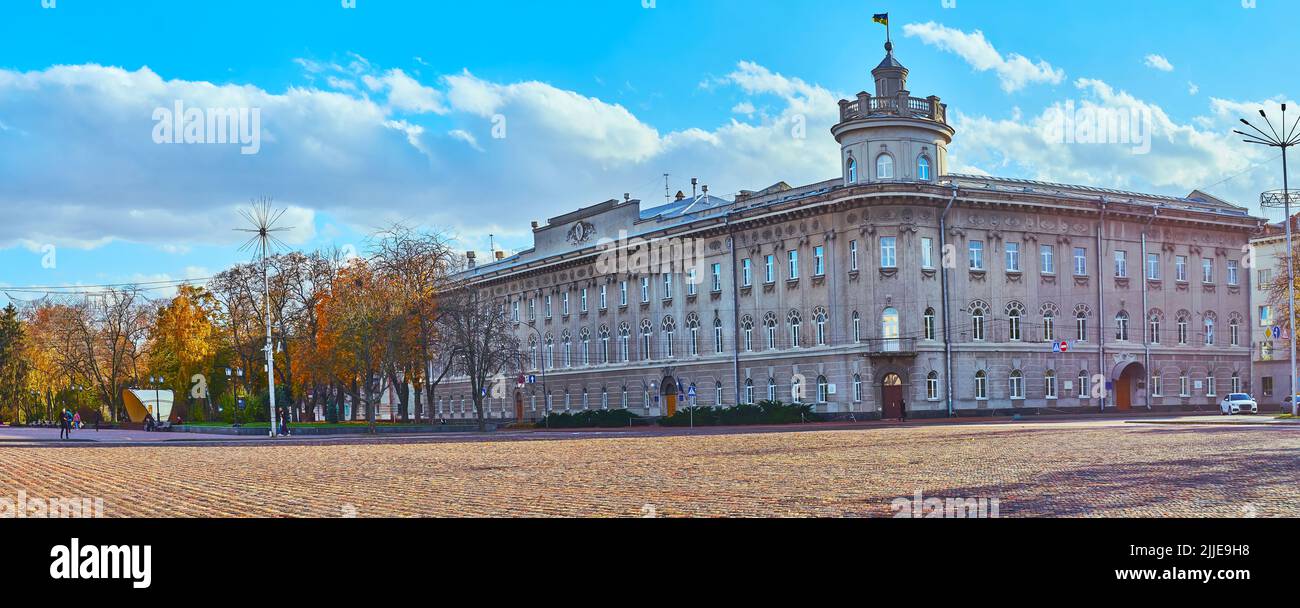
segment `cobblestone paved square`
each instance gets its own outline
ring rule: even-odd
[[[309,445],[156,445],[124,447],[66,447],[0,446],[0,496],[103,497],[107,516],[265,517],[616,516],[858,517],[891,515],[890,501],[918,492],[941,498],[1000,498],[1000,516],[1223,517],[1300,515],[1300,434],[1297,429],[1127,424],[1117,421],[899,426],[829,431],[689,435],[652,432],[613,437],[543,433],[508,436],[489,441],[322,442]]]

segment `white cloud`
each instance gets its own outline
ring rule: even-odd
[[[367,74],[361,79],[372,92],[387,91],[389,105],[395,109],[421,113],[445,114],[447,110],[443,102],[443,92],[421,84],[399,69],[393,69],[378,78]]]
[[[1081,98],[1071,102],[1084,111],[1095,109],[1121,110],[1149,117],[1150,154],[1134,154],[1132,144],[1066,144],[1054,132],[1067,102],[1057,102],[1028,118],[999,119],[956,113],[957,135],[950,150],[950,164],[965,173],[975,169],[998,175],[1125,189],[1182,196],[1199,187],[1242,206],[1254,207],[1258,192],[1270,188],[1275,171],[1268,152],[1238,142],[1230,133],[1237,118],[1255,112],[1259,104],[1213,99],[1206,114],[1182,124],[1169,116],[1159,105],[1114,88],[1101,80],[1079,78],[1073,83]]]
[[[1160,71],[1171,72],[1174,70],[1174,66],[1164,57],[1158,54],[1148,54],[1145,58],[1144,63],[1146,66]]]
[[[998,75],[1003,90],[1008,93],[1017,91],[1030,84],[1041,83],[1059,84],[1064,79],[1064,71],[1054,67],[1044,60],[1040,60],[1036,63],[1017,53],[1000,54],[979,29],[969,33],[933,22],[919,24],[905,24],[904,29],[905,35],[918,38],[923,42],[959,56],[976,70],[982,72],[992,70]]]
[[[1189,81],[1188,84],[1188,94],[1193,96],[1198,94],[1200,87],[1196,83]]]
[[[737,104],[731,109],[732,113],[748,116],[752,116],[756,111],[754,104],[748,101],[744,101]]]

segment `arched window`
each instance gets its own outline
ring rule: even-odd
[[[663,357],[670,359],[675,356],[675,333],[676,325],[674,319],[670,316],[666,316],[662,323],[663,340],[664,344],[663,353]]]
[[[816,330],[816,341],[817,345],[822,346],[828,345],[827,312],[825,308],[819,307],[813,311]]]
[[[1087,398],[1089,395],[1089,376],[1087,370],[1081,370],[1078,375],[1077,380],[1077,396],[1080,398]]]
[[[794,376],[791,381],[791,399],[793,403],[803,403],[804,394],[803,392],[804,388],[802,385],[799,376]]]
[[[1059,312],[1055,304],[1049,303],[1045,303],[1040,308],[1040,314],[1042,317],[1041,335],[1044,342],[1052,342],[1056,340],[1055,335],[1055,328],[1054,321]]]
[[[928,373],[926,381],[926,394],[928,400],[939,400],[939,375],[936,370]]]
[[[877,179],[884,180],[889,179],[893,179],[894,175],[894,159],[887,153],[883,153],[878,156],[876,165],[877,171]]]
[[[1186,345],[1188,342],[1188,323],[1187,316],[1180,314],[1177,320],[1177,329],[1178,345]]]
[[[1044,394],[1047,399],[1057,399],[1057,388],[1056,375],[1053,370],[1047,370],[1044,375]]]
[[[769,378],[768,385],[767,396],[767,400],[772,401],[776,401],[776,382],[774,378]]]
[[[825,376],[819,376],[817,379],[817,403],[827,403],[829,400],[829,384]]]
[[[917,164],[917,176],[918,180],[927,181],[931,180],[930,162],[927,156],[923,155],[918,157]]]
[[[641,326],[641,354],[642,360],[650,360],[652,352],[652,335],[653,325],[649,319],[643,319]]]
[[[862,382],[860,374],[853,374],[853,399],[856,403],[862,401]]]
[[[936,338],[936,315],[935,311],[932,307],[925,310],[923,316],[923,338],[927,341],[934,341]]]
[[[743,336],[744,349],[747,353],[753,351],[753,340],[754,320],[752,316],[747,315],[742,318],[741,325]]]
[[[846,171],[847,181],[850,185],[858,183],[858,173],[856,160],[850,156],[846,166]]]
[[[1115,316],[1116,332],[1116,341],[1128,341],[1128,326],[1129,316],[1126,311],[1121,311]]]
[[[1009,391],[1011,399],[1024,399],[1025,395],[1024,388],[1024,382],[1023,373],[1019,370],[1013,370],[1009,377]]]
[[[745,382],[744,391],[744,403],[749,404],[754,404],[754,383],[752,378],[747,378]]]
[[[1076,312],[1076,340],[1082,342],[1087,341],[1087,315],[1084,311]]]
[[[582,365],[587,366],[591,365],[590,348],[590,330],[584,327],[580,331],[580,340],[582,344],[582,349],[581,353]]]
[[[532,369],[538,369],[538,345],[535,337],[529,337],[530,365]]]
[[[983,341],[985,338],[985,314],[983,309],[979,307],[974,307],[971,312],[972,324],[972,339],[976,341]]]
[[[1231,377],[1231,388],[1230,392],[1237,393],[1242,391],[1242,385],[1241,376],[1239,372],[1234,372]]]
[[[855,343],[861,343],[861,319],[859,314],[857,311],[853,311],[852,316],[852,324],[853,338]]]
[[[1215,336],[1214,332],[1215,328],[1215,318],[1211,314],[1213,313],[1208,313],[1204,321],[1204,344],[1208,346],[1214,345],[1215,341]]]
[[[775,313],[769,312],[764,317],[764,323],[767,341],[767,349],[776,349],[776,335],[777,319]]]
[[[620,361],[625,362],[630,361],[630,325],[626,322],[620,323],[619,332]]]
[[[800,334],[800,328],[801,314],[796,310],[791,310],[787,316],[790,327],[791,347],[796,348],[801,345]]]
[[[691,356],[698,356],[699,352],[698,343],[700,326],[698,317],[695,312],[687,315],[686,325],[689,333],[688,346],[688,354]]]
[[[601,325],[599,329],[599,335],[601,343],[601,354],[600,363],[610,363],[610,332],[609,327],[605,325]]]
[[[1149,315],[1148,320],[1148,339],[1151,344],[1160,344],[1161,326],[1161,316],[1158,310],[1152,310]]]
[[[720,318],[715,318],[714,325],[714,332],[715,352],[719,354],[724,353],[723,334],[723,324]]]
[[[898,352],[900,349],[900,321],[897,309],[890,307],[882,311],[881,322],[882,351],[886,352]]]
[[[555,369],[554,339],[549,335],[545,339],[545,345],[546,353],[545,351],[546,367],[548,368]]]
[[[975,398],[978,400],[988,400],[987,372],[980,370],[975,373]]]
[[[1024,314],[1024,306],[1017,302],[1012,302],[1006,306],[1006,312],[1008,319],[1008,339],[1011,341],[1022,341],[1022,318]]]
[[[1240,331],[1241,319],[1234,313],[1230,316],[1229,325],[1229,332],[1230,341],[1229,345],[1235,347],[1240,345]]]

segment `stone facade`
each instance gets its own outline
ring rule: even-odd
[[[1265,412],[1280,407],[1291,383],[1289,329],[1284,315],[1271,301],[1269,285],[1285,272],[1285,242],[1284,225],[1268,225],[1262,234],[1250,241],[1255,253],[1254,287],[1251,291],[1251,332],[1253,344],[1252,381],[1255,396]],[[1281,328],[1282,336],[1275,338],[1271,333],[1274,326]]]
[[[899,415],[900,402],[914,416],[975,415],[997,411],[1212,407],[1234,386],[1250,390],[1252,337],[1250,275],[1241,264],[1249,238],[1262,224],[1243,209],[1199,192],[1182,197],[947,173],[947,147],[955,136],[938,97],[912,98],[906,88],[906,72],[890,52],[874,73],[878,92],[840,103],[841,122],[832,131],[843,150],[840,177],[798,188],[782,183],[728,200],[697,193],[651,209],[625,196],[534,225],[534,248],[475,267],[468,276],[514,315],[534,382],[518,389],[514,376],[500,379],[487,405],[491,418],[536,417],[548,408],[557,411],[626,407],[645,415],[663,415],[673,401],[728,405],[771,398],[815,403],[819,412],[860,419]],[[473,417],[473,404],[465,383],[454,379],[440,388],[431,410],[442,418]],[[665,244],[687,244],[699,257],[675,255],[650,268],[638,261]],[[632,254],[630,269],[608,264],[615,250]]]

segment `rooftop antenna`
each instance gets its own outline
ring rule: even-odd
[[[292,229],[292,227],[277,227],[276,224],[282,217],[287,209],[273,209],[271,197],[264,197],[253,199],[250,208],[239,210],[240,215],[248,222],[249,228],[237,228],[233,230],[253,234],[240,248],[240,251],[252,251],[260,263],[263,276],[266,337],[265,351],[267,368],[270,420],[270,436],[275,438],[278,427],[274,372],[274,345],[272,337],[271,314],[267,260],[268,254],[287,245],[274,234]]]
[[[669,173],[664,173],[663,175],[665,182],[665,203],[667,204],[671,203],[671,195],[669,183]]]

